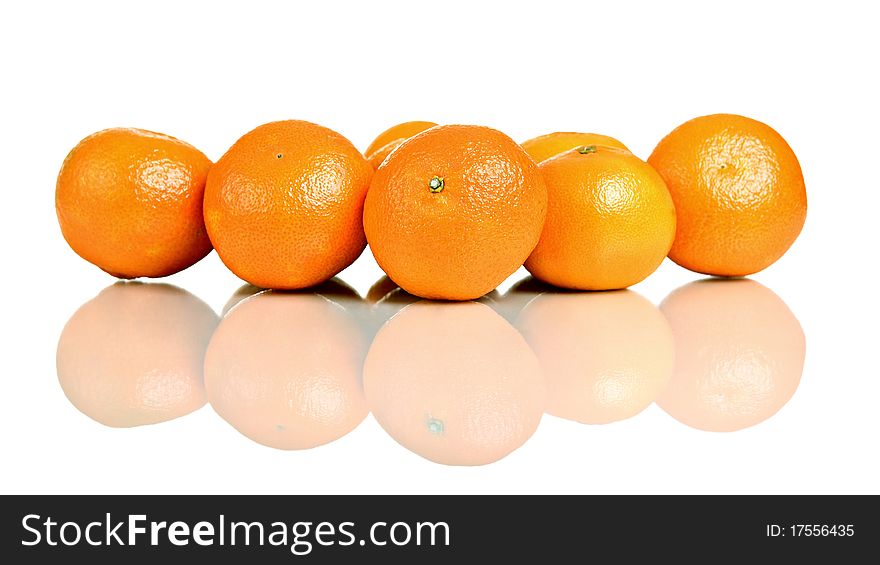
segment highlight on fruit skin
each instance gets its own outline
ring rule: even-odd
[[[220,259],[238,277],[258,287],[289,290],[307,288],[329,280],[357,259],[366,246],[362,220],[364,199],[374,170],[347,138],[325,127],[301,120],[286,120],[262,125],[242,136],[211,168],[205,189],[204,212],[206,228]]]
[[[376,170],[381,165],[390,153],[411,137],[437,125],[436,123],[427,121],[411,121],[395,125],[379,134],[373,142],[369,145],[364,153],[365,157]]]
[[[368,158],[372,154],[390,142],[402,139],[407,139],[438,124],[430,121],[410,121],[397,124],[385,130],[376,137],[364,151],[364,155]]]
[[[806,219],[807,199],[803,175],[796,155],[782,136],[768,125],[747,117],[729,114],[715,114],[692,119],[676,128],[659,142],[648,161],[665,180],[674,201],[678,215],[677,233],[668,257],[684,268],[704,274],[729,277],[747,276],[763,270],[781,258],[798,237]]]
[[[545,182],[548,194],[548,209],[540,240],[525,262],[525,267],[533,276],[558,287],[580,290],[612,290],[625,288],[642,281],[657,269],[668,253],[675,236],[676,214],[672,199],[663,180],[651,166],[628,151],[600,145],[588,145],[569,150],[538,165]]]
[[[168,276],[191,266],[209,253],[212,247],[204,226],[202,204],[205,185],[211,161],[193,146],[167,135],[134,128],[114,128],[96,132],[82,140],[67,155],[58,174],[55,195],[56,213],[63,236],[72,249],[80,256],[113,276],[124,279]]]
[[[281,292],[269,290],[243,299],[228,311],[212,337],[205,356],[205,384],[208,400],[217,414],[250,440],[266,446],[284,450],[308,449],[335,441],[355,429],[368,414],[361,387],[361,373],[366,346],[357,316],[349,307],[349,299],[335,301],[315,292]]]
[[[341,279],[335,277],[321,284],[311,287],[308,291],[321,295],[337,303],[344,303],[348,310],[356,310],[362,303],[360,296],[356,291]],[[265,292],[269,292],[269,290],[254,286],[249,283],[244,283],[227,300],[221,311],[221,318],[225,317],[235,306],[254,295]]]
[[[594,133],[568,132],[555,132],[536,137],[523,142],[520,146],[538,163],[575,148],[594,145],[610,147],[628,151],[630,150],[620,141],[612,137]]]
[[[532,297],[517,316],[515,325],[521,332],[541,363],[547,390],[547,414],[587,424],[606,424],[633,417],[649,406],[666,387],[673,369],[674,349],[672,334],[668,323],[657,307],[635,292],[628,290],[594,293],[575,293],[555,290],[524,294]]]
[[[158,423],[181,417],[202,407],[207,402],[202,374],[205,350],[219,319],[215,312],[203,302],[188,292],[172,285],[153,283],[119,282],[106,288],[93,299],[79,308],[66,324],[59,339],[56,356],[57,373],[60,386],[71,403],[84,414],[106,426],[124,428]]]
[[[486,305],[475,302],[452,303],[421,301],[405,307],[381,328],[370,347],[364,366],[364,391],[369,408],[383,429],[403,447],[431,461],[447,465],[485,465],[500,460],[522,446],[535,432],[543,414],[545,393],[540,364],[522,336],[505,320]]]
[[[538,242],[547,208],[547,191],[538,167],[519,145],[503,133],[483,126],[441,125],[425,131],[409,139],[391,154],[376,172],[365,200],[363,223],[372,254],[383,271],[406,291],[422,298],[446,300],[469,300],[478,298],[494,289],[520,267]]]
[[[671,326],[675,345],[675,363],[670,383],[657,399],[657,405],[674,418],[688,426],[705,431],[730,432],[754,426],[776,414],[791,398],[799,385],[803,370],[806,346],[804,334],[796,317],[782,300],[769,289],[750,279],[709,279],[689,283],[673,291],[659,306]]]

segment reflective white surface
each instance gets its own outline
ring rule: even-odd
[[[522,446],[536,432],[543,413],[584,424],[608,424],[634,417],[654,403],[683,424],[705,431],[730,432],[748,428],[774,415],[792,396],[800,383],[805,350],[803,333],[795,316],[773,292],[753,280],[700,280],[675,289],[658,308],[632,290],[592,293],[559,291],[528,277],[502,295],[497,292],[478,302],[453,303],[429,301],[405,294],[383,278],[374,287],[377,292],[392,289],[371,304],[338,279],[306,292],[275,292],[244,285],[229,300],[222,321],[201,300],[177,287],[161,283],[115,283],[77,310],[62,330],[57,353],[58,382],[73,407],[102,425],[118,428],[155,424],[187,416],[207,403],[224,420],[255,443],[282,450],[304,450],[331,443],[354,431],[370,412],[385,432],[405,448],[437,464],[473,466],[494,463]]]
[[[11,301],[10,310],[27,313],[17,331],[25,346],[11,352],[18,374],[6,380],[6,438],[19,463],[4,467],[6,491],[95,492],[726,492],[860,491],[874,489],[874,454],[865,442],[878,417],[873,409],[877,381],[851,371],[864,352],[849,347],[850,357],[836,353],[852,330],[812,323],[769,287],[755,280],[698,280],[667,261],[651,284],[611,293],[577,293],[554,290],[530,278],[510,281],[482,301],[458,304],[422,301],[394,287],[377,272],[377,284],[348,285],[343,278],[309,292],[280,293],[239,286],[213,255],[195,269],[216,272],[229,286],[228,296],[203,297],[168,283],[116,283],[95,291],[77,307],[67,294],[48,295],[39,308],[25,301]],[[362,281],[378,269],[367,254],[346,274]],[[850,481],[828,481],[826,473],[839,465],[845,467]],[[113,282],[98,273],[76,291],[87,295],[86,284]],[[839,371],[826,373],[822,367],[832,359]]]
[[[640,292],[654,287],[603,293],[562,292],[530,278],[514,279],[476,303],[427,302],[407,294],[380,276],[374,284],[352,287],[339,278],[311,291],[283,293],[232,284],[229,297],[213,301],[217,314],[197,295],[167,283],[112,283],[75,310],[43,358],[32,362],[51,371],[18,383],[24,397],[11,405],[33,424],[9,436],[18,449],[30,449],[35,461],[68,461],[60,467],[6,467],[18,482],[9,490],[181,492],[513,492],[739,492],[799,490],[813,472],[801,465],[815,457],[823,436],[803,431],[837,429],[846,419],[877,418],[854,409],[864,398],[855,396],[840,412],[827,398],[848,394],[803,366],[816,347],[782,297],[754,279],[686,281],[654,304]],[[874,458],[867,450],[842,450],[855,435],[830,437],[823,446],[865,466]],[[353,279],[377,268],[366,254],[351,271]],[[681,278],[685,272],[666,262],[657,279]],[[848,485],[824,483],[824,490],[846,491]],[[221,267],[213,254],[202,268]]]

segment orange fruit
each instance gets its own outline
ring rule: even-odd
[[[407,139],[438,124],[428,121],[410,121],[401,123],[391,127],[379,134],[370,144],[364,153],[367,157],[381,148],[391,142],[403,139]]]
[[[632,417],[648,407],[668,384],[673,367],[674,349],[671,328],[657,307],[635,292],[625,290],[605,293],[544,292],[530,301],[521,312],[516,324],[542,364],[547,391],[547,414],[588,424],[604,424]]]
[[[357,322],[347,309],[319,294],[264,291],[238,302],[224,317],[211,340],[205,358],[205,385],[209,402],[218,414],[245,436],[258,443],[280,449],[306,449],[334,441],[356,428],[367,414],[360,381],[365,346]]]
[[[520,267],[537,242],[543,225],[547,202],[546,188],[536,165],[520,146],[501,132],[482,126],[445,125],[432,128],[409,139],[390,155],[375,174],[364,206],[364,227],[371,250],[380,267],[407,292],[424,298],[462,300],[477,298],[490,291]]]
[[[206,400],[203,378],[203,362],[205,350],[219,319],[210,307],[188,292],[170,285],[119,282],[105,289],[96,297],[79,308],[66,324],[59,340],[56,359],[58,379],[64,393],[74,406],[92,419],[110,427],[130,427],[167,421],[187,414],[203,406]]]
[[[676,128],[659,143],[648,160],[666,181],[678,213],[678,229],[669,256],[676,263],[692,271],[719,276],[744,276],[760,271],[778,260],[791,246],[799,234],[805,221],[807,205],[804,181],[798,160],[786,141],[774,130],[761,122],[737,115],[717,114],[694,119]]]
[[[169,136],[134,128],[114,128],[95,133],[82,140],[65,158],[57,179],[55,199],[57,216],[63,236],[75,253],[117,278],[162,277],[178,272],[197,262],[211,251],[211,243],[206,233],[202,213],[203,192],[211,161],[195,147]]]
[[[296,289],[315,285],[331,278],[354,261],[365,247],[362,219],[363,202],[373,171],[364,158],[346,138],[324,127],[304,121],[288,120],[262,125],[241,137],[211,169],[205,191],[204,215],[208,233],[222,261],[238,276],[247,282],[263,288]]]
[[[544,387],[538,361],[520,334],[507,322],[487,306],[475,302],[437,303],[422,301],[405,307],[380,330],[368,352],[364,368],[364,392],[371,411],[383,429],[404,447],[434,462],[450,465],[483,465],[499,460],[521,446],[537,429],[544,407]]]
[[[521,144],[524,150],[538,163],[569,150],[590,145],[598,145],[616,148],[627,151],[629,150],[623,143],[612,137],[593,133],[567,132],[555,132],[527,140]]]
[[[438,124],[425,121],[412,121],[398,124],[382,132],[368,147],[364,154],[366,158],[374,168],[378,168],[388,155],[401,144],[409,138]]]
[[[534,276],[554,285],[567,288],[589,290],[620,289],[638,283],[656,270],[668,252],[675,234],[676,215],[672,200],[663,180],[651,166],[627,151],[601,146],[592,145],[569,151],[541,163],[539,167],[547,185],[549,203],[547,217],[540,241],[524,265]]]
[[[734,431],[754,425],[770,417],[789,401],[800,383],[805,357],[805,337],[796,317],[776,294],[753,280],[707,280],[690,283],[672,292],[660,305],[671,326],[675,343],[675,364],[670,384],[657,400],[658,405],[677,420],[693,428],[710,431]]]

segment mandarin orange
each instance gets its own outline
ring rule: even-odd
[[[204,215],[208,233],[222,261],[240,278],[259,287],[281,289],[295,289],[309,287],[328,280],[353,262],[362,252],[366,243],[362,223],[363,202],[373,171],[365,159],[347,139],[330,129],[304,121],[288,120],[262,125],[241,137],[211,169],[205,191]]]
[[[648,161],[665,180],[678,211],[678,229],[668,257],[691,271],[720,276],[744,276],[763,270],[781,257],[797,238],[805,222],[807,205],[804,180],[797,157],[782,136],[765,124],[743,116],[718,114],[694,119],[676,128],[658,144]]]
[[[407,292],[424,298],[462,300],[477,298],[489,292],[520,267],[538,241],[546,212],[547,191],[537,166],[519,145],[501,132],[482,126],[448,125],[431,128],[409,139],[390,155],[377,171],[367,196],[364,209],[364,226],[371,250],[381,268]]]
[[[364,154],[366,158],[374,168],[378,168],[387,156],[396,148],[410,137],[437,125],[436,123],[425,121],[411,121],[395,125],[381,133],[368,147]]]
[[[628,149],[623,143],[612,137],[593,133],[569,132],[555,132],[527,140],[521,144],[523,148],[537,163],[574,148],[592,145],[599,145],[617,148],[628,151]]]
[[[206,233],[202,213],[203,193],[211,161],[193,146],[167,135],[133,128],[115,128],[98,132],[83,139],[65,158],[57,179],[55,199],[57,216],[63,236],[75,253],[117,278],[164,277],[189,267],[211,251],[211,243]]]
[[[556,286],[585,290],[621,289],[639,282],[656,270],[668,252],[675,234],[676,215],[672,200],[661,177],[646,163],[628,151],[601,146],[588,146],[572,150],[542,162],[539,167],[546,182],[549,195],[548,213],[541,239],[524,265],[534,276]]]

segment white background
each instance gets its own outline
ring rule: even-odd
[[[880,428],[877,314],[878,111],[876,15],[870,3],[778,3],[741,1],[728,3],[634,2],[423,3],[153,2],[6,2],[0,12],[2,67],[0,151],[3,263],[2,358],[0,491],[7,493],[106,492],[427,493],[555,492],[560,493],[878,493],[877,433]],[[777,293],[798,317],[807,339],[806,365],[799,389],[777,415],[752,428],[724,435],[684,427],[654,405],[630,420],[607,426],[586,426],[548,416],[525,446],[494,465],[458,469],[430,463],[397,445],[369,415],[358,429],[333,444],[307,451],[285,452],[256,445],[233,430],[208,407],[178,420],[135,429],[110,429],[77,412],[62,393],[55,372],[55,347],[66,319],[114,280],[75,255],[61,238],[54,211],[55,177],[64,155],[86,134],[108,127],[129,125],[167,133],[190,142],[216,160],[239,135],[264,122],[288,118],[307,119],[340,131],[363,150],[377,133],[398,122],[414,119],[491,125],[519,140],[557,130],[594,131],[618,137],[644,159],[662,136],[688,118],[715,112],[740,113],[767,122],[784,135],[801,159],[810,207],[804,231],[786,257],[753,278]],[[214,255],[167,280],[195,294],[218,311],[241,283]],[[676,287],[700,277],[668,262],[635,290],[656,304]],[[381,273],[367,252],[340,276],[363,295]]]

